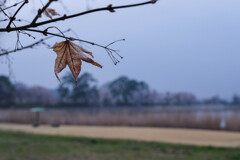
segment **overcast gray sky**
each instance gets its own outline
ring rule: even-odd
[[[90,72],[98,79],[100,84],[107,82],[122,75],[126,75],[134,79],[146,81],[152,88],[162,92],[168,91],[173,92],[191,92],[201,98],[218,95],[224,98],[229,98],[234,94],[240,94],[240,0],[161,0],[155,5],[150,5],[136,8],[117,10],[116,13],[103,12],[95,13],[62,22],[51,24],[47,26],[57,26],[62,30],[71,28],[78,34],[79,38],[105,45],[117,39],[126,38],[126,42],[120,42],[112,47],[120,49],[124,59],[115,67],[103,49],[88,45],[81,44],[87,49],[93,52],[96,61],[103,65],[103,70],[89,64],[83,64],[82,68],[82,72]],[[25,50],[22,52],[12,54],[13,62],[12,68],[17,82],[22,82],[28,85],[41,85],[50,88],[58,87],[59,83],[54,74],[54,63],[56,55],[52,50],[43,46],[36,49]],[[85,1],[77,0],[63,0],[69,10],[67,14],[79,12],[86,9]],[[141,1],[133,0],[126,1],[116,0],[95,0],[90,2],[91,9],[92,8],[105,6],[110,3],[118,5],[132,3]],[[7,49],[15,46],[15,35],[11,34],[5,34],[1,36],[1,42]],[[32,7],[26,6],[22,14],[25,19],[29,19],[33,16]],[[6,64],[0,63],[0,74],[8,75],[8,69]],[[66,12],[60,5],[52,5],[61,15]],[[22,43],[27,44],[33,42],[32,39],[22,36]],[[59,38],[54,38],[48,42],[52,45],[56,42],[63,41]],[[67,69],[58,76],[63,76]],[[68,36],[75,36],[69,32]],[[34,3],[37,9],[38,3]]]

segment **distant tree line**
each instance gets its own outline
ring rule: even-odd
[[[125,76],[122,76],[114,80],[99,87],[96,79],[89,73],[85,73],[81,75],[78,79],[78,84],[76,88],[75,81],[70,73],[68,73],[63,77],[61,82],[56,90],[50,90],[46,88],[38,86],[28,87],[26,85],[19,83],[14,84],[5,76],[0,76],[0,107],[24,106],[28,107],[36,105],[53,106],[139,106],[162,105],[185,105],[208,104],[227,104],[240,105],[240,96],[234,95],[231,102],[228,102],[222,99],[217,96],[207,99],[199,101],[192,93],[187,93],[183,92],[179,93],[160,93],[156,91],[151,89],[146,82],[134,80],[129,78]]]

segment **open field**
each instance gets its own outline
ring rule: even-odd
[[[96,138],[115,139],[125,139],[145,141],[160,142],[180,144],[196,145],[201,146],[210,146],[233,147],[240,147],[240,133],[233,132],[215,131],[202,130],[182,129],[157,128],[139,127],[117,127],[85,126],[62,126],[58,128],[54,128],[50,126],[44,125],[34,129],[31,125],[4,124],[0,124],[0,130],[13,131],[18,131],[30,133],[42,134],[53,135],[76,136]]]
[[[36,135],[14,132],[10,132],[0,131],[0,159],[3,160],[158,160],[160,159],[167,160],[239,160],[240,158],[240,148],[222,148],[189,146],[168,144],[152,142],[144,142],[125,140],[111,140],[91,138],[67,137],[58,136]]]

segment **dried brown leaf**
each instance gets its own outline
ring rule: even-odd
[[[59,15],[54,9],[48,8],[44,11],[45,16],[50,17],[48,18],[52,19],[52,16],[56,16]]]
[[[86,50],[80,46],[68,40],[66,41],[65,41],[57,43],[53,46],[53,50],[56,52],[57,56],[57,57],[55,61],[55,74],[59,81],[60,81],[59,77],[58,77],[57,73],[59,73],[68,65],[76,81],[76,86],[77,84],[77,78],[81,71],[81,68],[82,60],[91,64],[99,67],[102,68],[102,66],[85,55],[84,53],[86,53],[93,57],[92,53]]]

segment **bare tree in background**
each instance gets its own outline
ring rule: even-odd
[[[34,19],[26,20],[21,16],[21,10],[31,4],[29,0],[12,1],[0,0],[0,23],[5,22],[5,27],[1,24],[0,32],[10,33],[11,32],[15,32],[17,38],[16,42],[11,45],[15,46],[13,50],[5,49],[0,47],[0,56],[7,56],[12,53],[37,46],[38,45],[45,45],[50,46],[45,42],[50,38],[55,37],[59,37],[63,38],[63,41],[55,44],[53,47],[54,51],[58,54],[55,63],[55,73],[58,79],[57,73],[59,73],[68,65],[75,79],[77,85],[77,78],[80,73],[82,61],[89,63],[98,67],[102,68],[103,67],[92,59],[86,56],[85,53],[89,55],[94,58],[91,52],[86,50],[80,46],[75,44],[73,41],[78,41],[102,48],[104,49],[114,63],[115,65],[119,62],[119,58],[123,58],[118,52],[118,50],[111,48],[111,45],[124,39],[117,40],[111,43],[106,45],[98,44],[94,42],[77,38],[78,37],[69,37],[64,34],[70,31],[70,28],[63,31],[59,29],[56,22],[53,27],[52,24],[54,22],[65,21],[72,18],[75,18],[96,12],[107,11],[112,13],[117,11],[119,9],[141,6],[149,4],[153,4],[157,2],[157,0],[153,0],[132,4],[117,6],[110,4],[108,6],[100,8],[96,8],[85,11],[79,11],[79,13],[69,14],[65,14],[61,15],[57,13],[57,11],[51,8],[57,3],[63,3],[59,0],[49,0],[45,3],[41,0],[42,7],[38,9],[33,18]],[[24,35],[34,40],[35,42],[25,46],[21,44],[20,35]],[[40,37],[35,37],[30,33],[38,33],[45,36],[44,38]],[[42,16],[48,17],[50,19],[41,21]],[[9,10],[14,10],[13,14],[10,13]],[[55,29],[58,32],[50,32]],[[17,23],[23,21],[26,23]],[[45,29],[39,29],[40,26]]]

